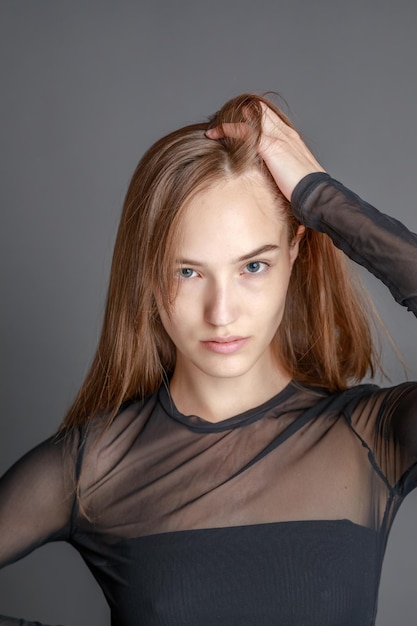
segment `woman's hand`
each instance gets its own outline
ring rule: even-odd
[[[263,110],[262,121],[262,133],[258,148],[259,153],[284,196],[289,200],[296,185],[303,177],[311,173],[325,171],[318,162],[302,140],[297,131],[289,126],[273,111],[261,101],[261,106]],[[224,137],[241,138],[245,137],[247,133],[253,132],[249,124],[241,123],[225,123],[206,132],[207,137],[213,139],[219,139]]]

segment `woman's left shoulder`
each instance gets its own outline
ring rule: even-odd
[[[355,386],[340,394],[337,400],[340,404],[340,409],[351,423],[357,427],[362,426],[374,426],[391,423],[394,421],[398,422],[400,418],[408,420],[417,416],[417,381],[407,381],[388,387],[381,387],[371,384],[366,384]]]

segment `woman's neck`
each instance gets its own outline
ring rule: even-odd
[[[263,371],[261,377],[251,372],[250,376],[230,377],[209,377],[199,371],[188,371],[181,368],[176,368],[170,384],[170,393],[177,408],[183,415],[196,415],[210,422],[218,422],[234,416],[260,405],[278,393],[287,386],[291,379],[290,375],[278,364],[274,363],[267,371]]]

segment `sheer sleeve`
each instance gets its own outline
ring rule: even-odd
[[[388,287],[396,300],[417,315],[417,236],[411,232],[399,221],[380,212],[327,174],[319,172],[307,176],[300,181],[293,192],[291,200],[293,213],[306,226],[330,236],[334,244],[345,252],[350,258],[370,271]]]
[[[0,480],[0,568],[16,561],[46,542],[68,539],[70,534],[71,515],[74,499],[75,457],[74,453],[77,447],[77,437],[72,435],[65,437],[48,439],[21,458]],[[10,618],[0,615],[0,626],[34,626],[40,623]]]
[[[384,404],[377,427],[378,438],[376,447],[378,455],[384,459],[389,480],[402,498],[417,486],[417,386],[413,383],[405,383],[389,390],[388,394],[384,399]]]
[[[307,176],[299,182],[292,195],[292,208],[296,217],[305,225],[330,236],[334,244],[342,250],[353,260],[371,272],[389,288],[396,301],[417,315],[417,236],[411,232],[399,221],[382,213],[325,173],[316,173]],[[417,485],[417,383],[404,383],[382,393],[381,404],[375,413],[378,417],[374,425],[371,447],[377,461],[390,484],[403,496]]]

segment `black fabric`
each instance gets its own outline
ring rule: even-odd
[[[137,592],[133,608],[130,592],[120,594],[117,601],[119,623],[128,623],[171,626],[180,624],[184,626],[227,624],[235,626],[254,626],[258,624],[284,624],[289,626],[335,624],[350,626],[371,623],[373,613],[373,597],[368,591],[376,586],[377,537],[374,532],[345,520],[321,522],[312,521],[254,525],[170,533],[131,540],[127,548],[132,562],[142,563],[143,567],[139,569],[133,566]]]
[[[380,571],[387,537],[398,506],[417,481],[417,383],[407,383],[386,389],[364,384],[337,394],[293,382],[263,405],[216,423],[178,413],[165,386],[151,397],[126,404],[108,430],[98,418],[87,427],[47,440],[19,461],[0,481],[0,565],[11,563],[47,541],[68,540],[81,554],[103,590],[110,605],[113,626],[204,626],[225,625],[369,626],[374,624]],[[401,302],[417,313],[417,245],[415,237],[396,221],[382,215],[326,175],[318,174],[304,178],[293,193],[294,211],[306,225],[328,233],[339,247],[379,276]],[[2,617],[1,626],[36,624]],[[79,500],[75,497],[74,484],[80,478]]]

